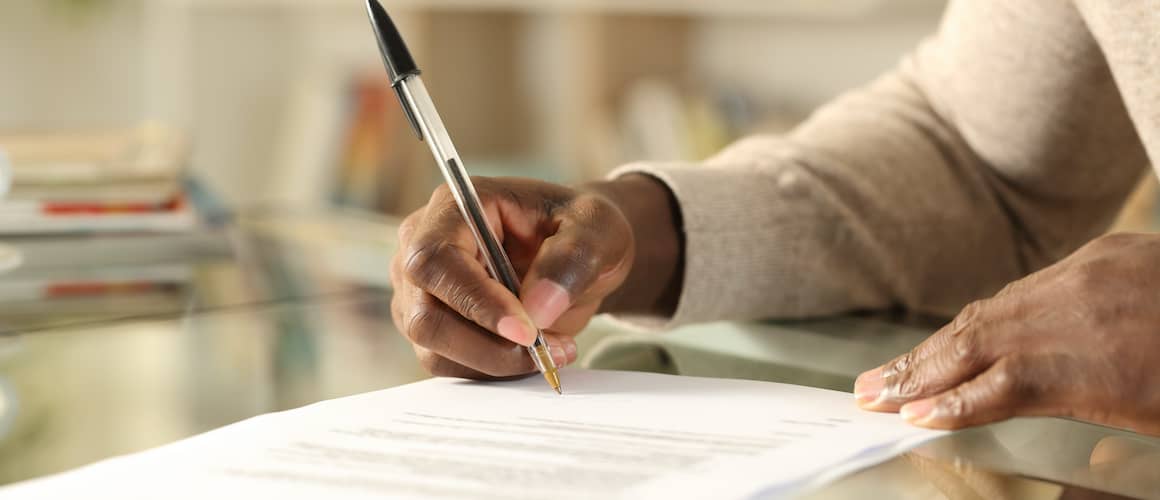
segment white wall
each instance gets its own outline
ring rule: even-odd
[[[701,68],[708,81],[716,85],[740,90],[756,98],[766,109],[781,110],[794,114],[805,113],[844,91],[867,82],[890,68],[921,39],[936,29],[941,10],[937,1],[928,6],[876,14],[866,18],[800,19],[762,19],[720,18],[707,20],[699,25],[695,47],[695,65]]]
[[[129,125],[146,118],[162,118],[190,128],[194,142],[193,165],[227,201],[243,203],[271,199],[286,161],[285,126],[296,83],[319,72],[342,71],[342,67],[374,66],[377,57],[360,5],[312,9],[282,8],[197,8],[188,18],[172,19],[157,14],[189,0],[100,0],[101,9],[85,14],[60,8],[64,0],[0,0],[0,129],[49,129]],[[941,3],[891,0],[906,7],[865,17],[808,19],[719,17],[704,18],[697,23],[692,58],[710,83],[735,88],[754,96],[764,108],[800,115],[844,90],[865,82],[895,64],[898,58],[936,25]],[[550,29],[535,33],[539,36],[554,36]]]
[[[70,2],[51,0],[0,0],[0,129],[96,127],[132,123],[141,118],[143,85],[142,72],[143,49],[141,45],[141,0],[103,0],[101,8],[86,12],[64,6]]]

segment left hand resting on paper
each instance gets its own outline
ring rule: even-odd
[[[1060,262],[1007,286],[994,297],[968,305],[952,322],[910,352],[859,376],[854,388],[860,407],[878,411],[899,411],[905,419],[919,426],[948,429],[984,424],[1016,416],[1064,416],[1160,435],[1160,235],[1116,234],[1096,239]]]

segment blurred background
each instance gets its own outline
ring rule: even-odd
[[[424,203],[440,179],[425,145],[415,140],[388,86],[361,0],[0,0],[0,143],[13,170],[13,190],[0,205],[0,244],[16,246],[17,254],[1,253],[0,300],[0,484],[75,467],[104,457],[154,446],[258,414],[424,378],[406,341],[391,331],[386,263],[395,249],[393,221]],[[515,175],[572,183],[597,178],[622,163],[638,160],[699,160],[746,133],[787,131],[823,102],[884,72],[937,25],[944,2],[930,0],[383,0],[408,41],[469,170],[476,175]],[[1150,175],[1127,206],[1117,228],[1156,229],[1155,181]],[[884,357],[914,343],[913,336],[878,348]]]
[[[943,4],[917,0],[853,0],[840,2],[729,0],[397,0],[385,3],[407,38],[459,148],[472,173],[532,176],[567,181],[596,177],[625,161],[640,159],[698,159],[737,136],[758,129],[786,129],[823,101],[888,69],[919,39],[934,29]],[[361,0],[6,0],[0,8],[0,131],[47,132],[124,129],[148,122],[172,128],[189,139],[189,169],[226,204],[327,203],[402,214],[423,202],[439,177],[424,148],[411,135],[387,86]]]
[[[432,92],[469,167],[474,173],[531,176],[568,182],[596,177],[627,160],[699,160],[743,133],[786,130],[822,102],[887,70],[917,41],[935,29],[944,2],[920,0],[713,0],[395,0],[386,2],[416,54]],[[326,203],[386,213],[405,213],[423,202],[438,178],[424,148],[412,138],[387,87],[360,0],[6,0],[0,8],[0,132],[119,129],[150,122],[174,129],[190,142],[188,167],[225,204]]]

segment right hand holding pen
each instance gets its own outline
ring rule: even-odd
[[[489,221],[522,280],[521,298],[514,297],[502,284],[490,277],[471,233],[446,185],[436,190],[426,206],[409,215],[399,228],[400,248],[392,263],[391,277],[394,288],[392,315],[397,327],[412,344],[421,363],[433,375],[472,378],[492,378],[525,375],[536,370],[525,348],[534,341],[537,327],[543,329],[555,362],[560,367],[575,361],[577,354],[574,338],[600,308],[604,299],[624,282],[634,261],[634,233],[620,207],[596,190],[582,190],[526,179],[472,178]]]

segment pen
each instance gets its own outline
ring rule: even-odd
[[[454,197],[462,215],[473,234],[491,275],[519,298],[519,280],[507,255],[488,224],[476,191],[420,77],[420,72],[396,27],[378,0],[367,0],[368,13],[393,89],[400,100],[403,111],[419,139],[427,143]],[[557,368],[551,356],[542,332],[537,329],[537,336],[532,346],[527,347],[535,365],[556,393],[563,394]]]

